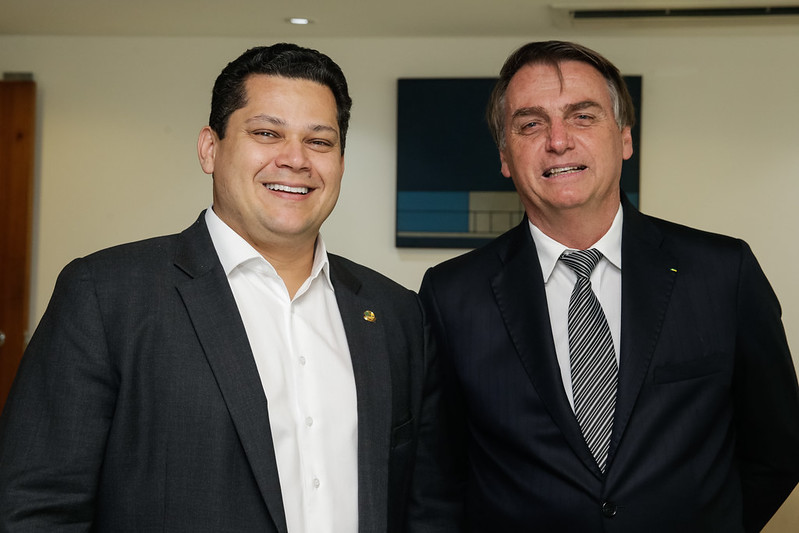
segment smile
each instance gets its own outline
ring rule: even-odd
[[[292,193],[306,195],[310,190],[306,187],[293,187],[285,185],[271,183],[267,183],[266,187],[271,190]]]
[[[562,174],[581,171],[586,169],[588,167],[581,165],[576,166],[556,167],[548,170],[544,172],[543,176],[548,178],[557,176]]]

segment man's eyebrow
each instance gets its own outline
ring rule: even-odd
[[[533,106],[529,107],[523,107],[518,109],[513,112],[511,119],[514,119],[518,117],[525,117],[537,115],[538,116],[547,116],[548,114],[543,107],[537,106]]]
[[[271,115],[260,114],[249,118],[245,121],[248,123],[265,122],[280,126],[285,126],[286,122],[282,119]]]
[[[249,118],[246,122],[249,124],[264,122],[277,126],[288,126],[287,122],[281,118],[265,114],[260,114]],[[338,129],[325,124],[310,124],[307,128],[308,131],[317,132],[331,132],[338,135]]]
[[[585,100],[577,103],[569,104],[564,107],[564,110],[566,114],[591,108],[597,108],[602,109],[602,105],[597,102],[592,100]]]
[[[540,116],[545,117],[549,115],[542,106],[531,106],[529,107],[523,107],[514,111],[511,118],[514,119],[518,117]],[[577,103],[569,104],[563,107],[564,114],[567,114],[591,108],[597,108],[602,109],[602,105],[597,102],[592,100],[586,100]]]
[[[315,124],[317,125],[312,125],[309,129],[314,132],[331,132],[338,135],[338,129],[331,126],[323,124]]]

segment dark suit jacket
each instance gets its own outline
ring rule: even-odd
[[[740,240],[702,232],[642,215],[624,201],[622,252],[622,312],[619,383],[607,474],[603,476],[590,454],[563,389],[552,336],[541,269],[526,220],[485,247],[432,268],[425,276],[420,294],[441,348],[441,364],[453,413],[460,418],[466,474],[466,521],[471,531],[490,532],[732,532],[760,529],[799,480],[799,399],[796,376],[782,326],[778,301],[748,246]]]
[[[202,217],[181,234],[115,247],[72,262],[61,274],[47,310],[25,354],[0,425],[0,531],[94,531],[287,532],[265,396],[239,312]],[[378,273],[330,254],[331,276],[349,344],[357,390],[359,523],[361,532],[414,530],[434,531],[451,510],[443,500],[436,464],[438,388],[434,387],[435,368],[418,297]],[[375,322],[363,320],[364,310],[374,311]]]

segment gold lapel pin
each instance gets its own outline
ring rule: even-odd
[[[675,268],[670,268],[670,271],[676,273],[677,271],[677,269]]]
[[[368,310],[364,311],[363,316],[364,320],[368,321],[369,322],[375,322],[376,318],[375,314],[371,310]]]

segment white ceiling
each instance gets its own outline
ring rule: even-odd
[[[0,0],[0,35],[163,36],[189,37],[194,36],[277,38],[285,39],[311,37],[354,37],[493,36],[550,33],[564,27],[563,19],[551,6],[633,8],[773,6],[798,5],[799,0],[472,0],[96,0]],[[621,23],[601,22],[601,28],[648,25],[652,22],[638,20]],[[694,26],[703,24],[722,25],[739,24],[743,21],[726,18],[722,20],[686,22]],[[284,21],[290,17],[308,17],[314,22],[307,26],[291,26]],[[772,16],[748,22],[762,24],[775,22]],[[583,25],[588,32],[600,25]],[[795,24],[797,17],[790,17],[789,24]]]

